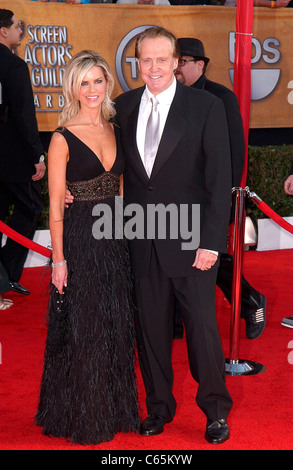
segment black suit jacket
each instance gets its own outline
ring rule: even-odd
[[[228,88],[220,84],[207,79],[205,75],[203,75],[191,86],[194,88],[203,89],[213,94],[222,100],[225,108],[229,132],[231,156],[232,174],[232,186],[237,188],[240,184],[241,178],[244,167],[245,153],[245,143],[242,117],[239,108],[238,100],[234,92]]]
[[[173,204],[179,209],[182,204],[189,209],[189,221],[191,217],[192,204],[200,204],[201,217],[200,222],[200,247],[221,252],[226,252],[226,238],[229,218],[231,197],[231,164],[228,131],[224,107],[219,99],[207,92],[186,87],[177,81],[175,96],[171,105],[157,154],[152,173],[149,179],[146,173],[136,143],[136,131],[139,106],[144,87],[127,92],[116,99],[117,121],[121,129],[122,142],[126,158],[126,167],[124,175],[124,196],[126,204],[139,204],[145,212],[148,204]],[[162,267],[169,276],[183,276],[195,274],[192,266],[195,256],[195,249],[182,251],[182,242],[187,241],[179,234],[178,239],[155,239],[154,244]],[[130,250],[134,272],[142,276],[146,274],[149,266],[152,239],[145,238],[129,240]]]
[[[2,97],[0,121],[0,181],[12,182],[26,181],[30,180],[35,171],[34,164],[39,162],[39,157],[44,153],[38,132],[33,95],[29,72],[27,65],[24,60],[14,54],[5,46],[0,43],[0,81],[2,89]]]

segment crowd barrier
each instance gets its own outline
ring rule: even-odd
[[[29,239],[18,233],[12,229],[6,224],[0,220],[0,231],[9,238],[31,250],[45,257],[49,258],[51,255],[51,250]],[[249,188],[244,188],[250,198],[258,207],[262,212],[284,229],[293,234],[293,226],[285,220],[273,210],[253,192],[249,192]]]
[[[0,220],[0,232],[1,232],[9,238],[31,250],[42,255],[43,256],[49,258],[51,255],[51,251],[50,249],[39,244],[35,242],[20,234],[11,228],[6,224]]]
[[[232,242],[233,268],[231,306],[230,339],[229,359],[226,360],[225,369],[226,374],[234,376],[249,375],[255,375],[265,371],[265,366],[256,362],[239,358],[240,323],[241,315],[242,274],[244,237],[245,221],[245,197],[249,197],[252,201],[262,211],[276,223],[284,229],[293,234],[293,226],[286,221],[274,211],[255,193],[250,191],[248,187],[242,188],[242,187],[232,189],[232,193],[235,200],[234,225],[233,238]]]
[[[226,361],[225,368],[225,373],[232,376],[251,375],[255,375],[263,372],[267,369],[262,364],[249,360],[239,359],[239,352],[240,330],[241,306],[241,294],[243,253],[244,239],[245,215],[245,208],[244,198],[248,197],[270,218],[284,229],[293,234],[293,226],[286,221],[273,210],[253,192],[252,193],[247,186],[246,188],[233,188],[232,193],[235,198],[235,206],[234,227],[232,252],[233,256],[233,274],[232,285],[231,308],[230,339],[230,344],[229,357]],[[0,230],[3,234],[31,250],[36,252],[49,259],[51,255],[51,250],[27,238],[11,229],[11,228],[0,220]]]

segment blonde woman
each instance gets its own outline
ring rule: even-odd
[[[111,123],[115,111],[110,97],[115,83],[107,63],[97,52],[85,50],[73,57],[66,68],[63,85],[65,105],[59,121],[60,126],[53,134],[48,153],[48,176],[50,203],[50,227],[52,243],[52,289],[49,303],[47,340],[39,404],[36,421],[43,429],[44,434],[68,439],[75,443],[96,444],[113,439],[115,433],[137,431],[139,423],[135,377],[134,352],[133,311],[131,299],[132,289],[126,240],[111,233],[104,234],[94,229],[98,213],[108,213],[110,227],[115,218],[115,197],[119,197],[121,175],[124,169],[124,159],[121,148],[118,127]],[[68,186],[75,200],[68,209],[64,208],[65,193]]]

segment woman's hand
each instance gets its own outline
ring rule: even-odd
[[[68,189],[66,189],[65,198],[65,207],[67,207],[67,209],[72,202],[73,204],[74,199],[73,195],[71,193]]]
[[[67,285],[67,281],[68,275],[67,265],[65,262],[65,264],[58,266],[52,267],[52,282],[55,286],[60,294],[63,294],[63,288],[68,286]]]

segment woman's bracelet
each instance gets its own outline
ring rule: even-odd
[[[52,267],[58,267],[63,265],[67,263],[67,262],[64,258],[64,260],[58,263],[53,263],[52,261]]]

